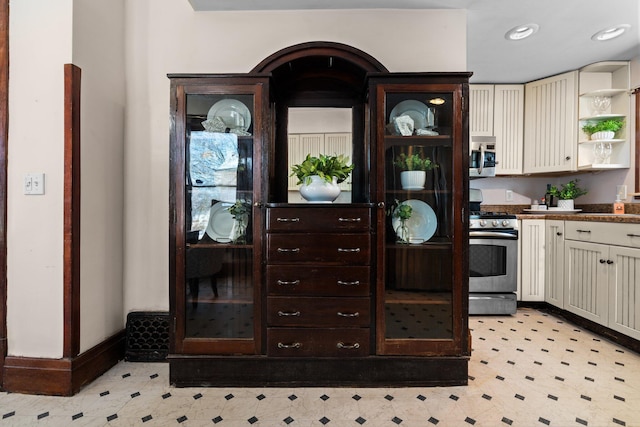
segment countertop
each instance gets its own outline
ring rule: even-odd
[[[576,205],[576,209],[582,209],[582,212],[576,213],[556,213],[549,211],[531,212],[531,213],[523,211],[531,207],[528,205],[481,205],[482,210],[489,211],[496,211],[505,212],[516,215],[518,219],[543,219],[573,221],[582,221],[603,222],[640,224],[640,203],[625,203],[625,214],[612,214],[612,204],[604,204]]]

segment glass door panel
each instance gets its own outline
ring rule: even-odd
[[[254,95],[250,94],[186,94],[185,151],[185,214],[186,246],[184,288],[184,338],[252,339],[254,335],[254,303],[252,210],[253,200]]]

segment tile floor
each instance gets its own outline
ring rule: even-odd
[[[513,316],[477,316],[470,319],[473,336],[473,355],[469,365],[469,385],[459,387],[403,388],[171,388],[168,383],[168,365],[164,363],[135,363],[121,362],[74,397],[66,398],[0,393],[0,426],[172,426],[439,426],[640,426],[640,355],[612,343],[561,319],[526,307]]]

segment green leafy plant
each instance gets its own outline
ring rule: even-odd
[[[409,219],[412,215],[413,210],[411,206],[405,203],[401,203],[397,200],[396,200],[390,211],[392,216],[398,218],[403,222]]]
[[[591,135],[594,133],[604,131],[609,131],[616,132],[621,129],[624,125],[624,121],[621,119],[611,119],[605,120],[592,122],[588,122],[581,128],[586,134]]]
[[[232,205],[228,209],[229,213],[231,214],[233,218],[239,220],[249,213],[249,208],[250,210],[249,203],[245,200],[239,199]]]
[[[437,163],[432,162],[430,158],[426,157],[422,154],[415,154],[407,155],[406,153],[402,153],[397,156],[394,162],[394,165],[402,170],[409,171],[425,171],[433,169],[438,167]]]
[[[345,181],[354,168],[354,164],[348,165],[349,157],[342,155],[329,156],[322,154],[317,157],[308,154],[305,159],[301,164],[296,164],[291,167],[292,172],[289,176],[296,176],[298,180],[297,184],[307,184],[311,182],[311,176],[317,175],[327,182],[331,183],[335,176],[338,183]]]
[[[578,180],[573,180],[565,184],[562,184],[560,188],[556,186],[551,186],[549,190],[549,194],[563,200],[568,200],[575,199],[580,196],[587,194],[588,190],[580,188],[577,184]]]

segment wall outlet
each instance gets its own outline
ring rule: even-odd
[[[44,195],[44,173],[27,173],[24,178],[24,195]]]
[[[509,202],[514,200],[513,190],[506,190],[505,193],[505,201]]]

